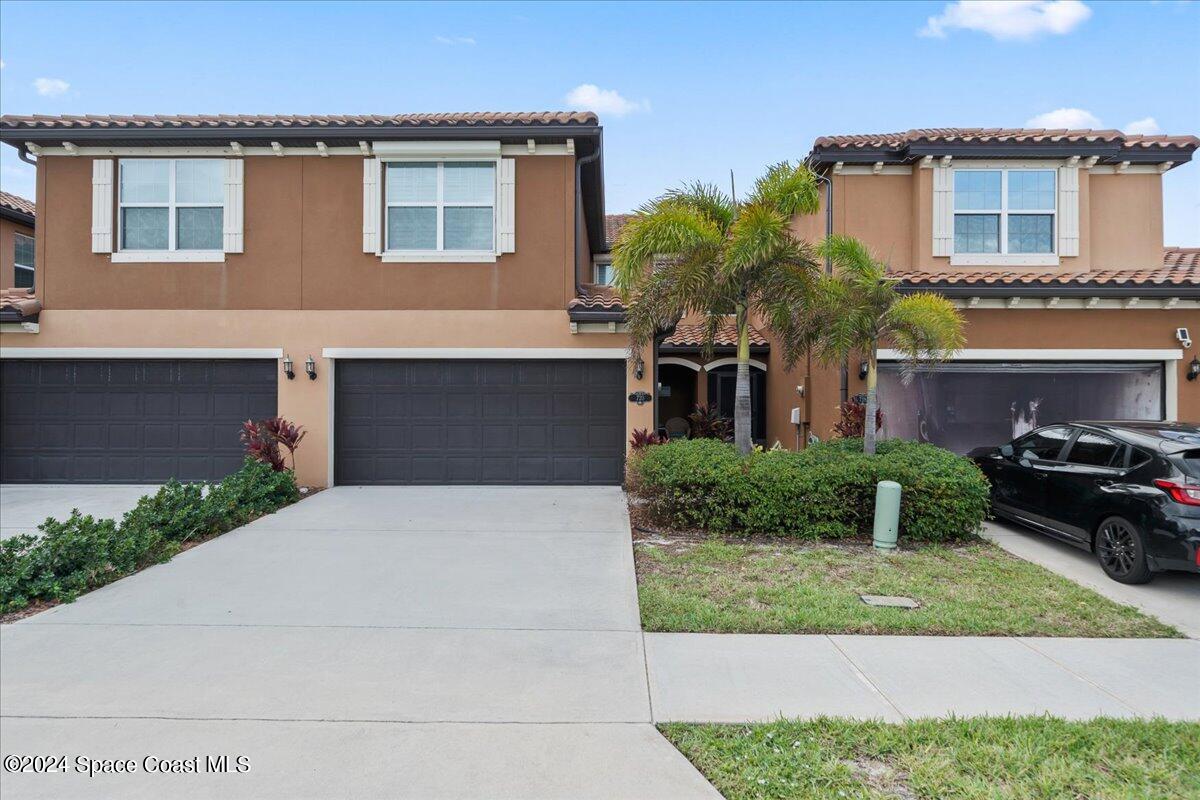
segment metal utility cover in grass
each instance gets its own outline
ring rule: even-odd
[[[889,596],[867,595],[860,595],[860,599],[867,605],[875,607],[884,607],[910,609],[916,609],[920,607],[919,603],[911,598],[899,596]]]

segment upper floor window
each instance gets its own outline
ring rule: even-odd
[[[124,159],[119,162],[119,250],[124,251],[222,251],[224,203],[223,161],[218,159]]]
[[[1056,171],[1052,169],[954,169],[953,174],[954,254],[1046,255],[1055,253]]]
[[[390,252],[456,252],[490,254],[496,252],[496,163],[492,161],[399,161],[385,163],[386,250]]]
[[[611,285],[614,277],[613,267],[610,261],[601,261],[599,260],[594,263],[593,274],[593,283],[600,285]]]
[[[14,234],[14,287],[34,289],[35,261],[35,238],[21,234]]]

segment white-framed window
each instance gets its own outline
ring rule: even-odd
[[[1057,221],[1057,171],[1053,169],[1023,168],[954,168],[953,174],[953,255],[989,257],[1053,257],[1056,253]]]
[[[123,253],[178,254],[183,257],[203,254],[223,254],[224,180],[224,161],[220,159],[120,159],[119,164],[118,195],[118,250]]]
[[[609,259],[595,260],[593,268],[593,283],[600,285],[612,285],[614,274],[612,265]]]
[[[34,279],[35,275],[35,238],[17,232],[14,236],[14,287],[32,289],[35,285]]]
[[[384,253],[408,256],[428,255],[445,258],[480,256],[493,257],[497,251],[497,232],[498,159],[474,160],[389,160],[383,162],[384,204]]]

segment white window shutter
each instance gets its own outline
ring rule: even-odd
[[[1079,166],[1063,166],[1058,169],[1058,256],[1074,257],[1079,255]]]
[[[244,224],[244,161],[240,159],[226,159],[224,163],[224,181],[223,248],[226,253],[242,253],[244,242],[243,228]]]
[[[113,183],[114,163],[112,159],[94,159],[93,164],[92,189],[92,242],[91,249],[93,253],[111,253],[113,249]]]
[[[363,163],[363,252],[370,253],[381,253],[380,240],[380,232],[381,206],[379,180],[379,160],[375,158],[364,158]]]
[[[932,219],[933,237],[933,246],[932,255],[937,256],[951,256],[953,252],[953,225],[953,176],[951,168],[936,165],[933,169],[933,215]]]
[[[498,218],[499,252],[504,253],[515,252],[515,159],[505,158],[500,160]]]

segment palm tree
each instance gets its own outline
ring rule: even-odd
[[[756,183],[750,196],[741,203],[710,185],[697,182],[671,192],[642,207],[622,231],[613,249],[614,284],[628,303],[627,320],[633,359],[640,358],[642,350],[686,315],[704,318],[702,350],[710,358],[715,336],[732,314],[737,334],[737,376],[734,412],[735,444],[743,454],[752,450],[749,378],[750,321],[753,316],[775,335],[789,368],[804,351],[803,331],[796,312],[810,293],[819,269],[809,246],[791,235],[790,220],[796,213],[815,213],[820,200],[816,179],[806,166],[783,163],[771,167]]]
[[[805,330],[804,338],[819,361],[829,364],[844,361],[853,351],[865,355],[867,363],[867,396],[864,423],[864,453],[875,454],[876,429],[878,348],[882,342],[902,355],[907,376],[918,364],[945,361],[965,343],[963,318],[950,301],[943,296],[927,292],[903,295],[896,291],[897,281],[886,276],[886,268],[863,243],[849,236],[835,235],[827,238],[817,250],[833,264],[833,274],[823,277],[816,283],[801,323]]]

